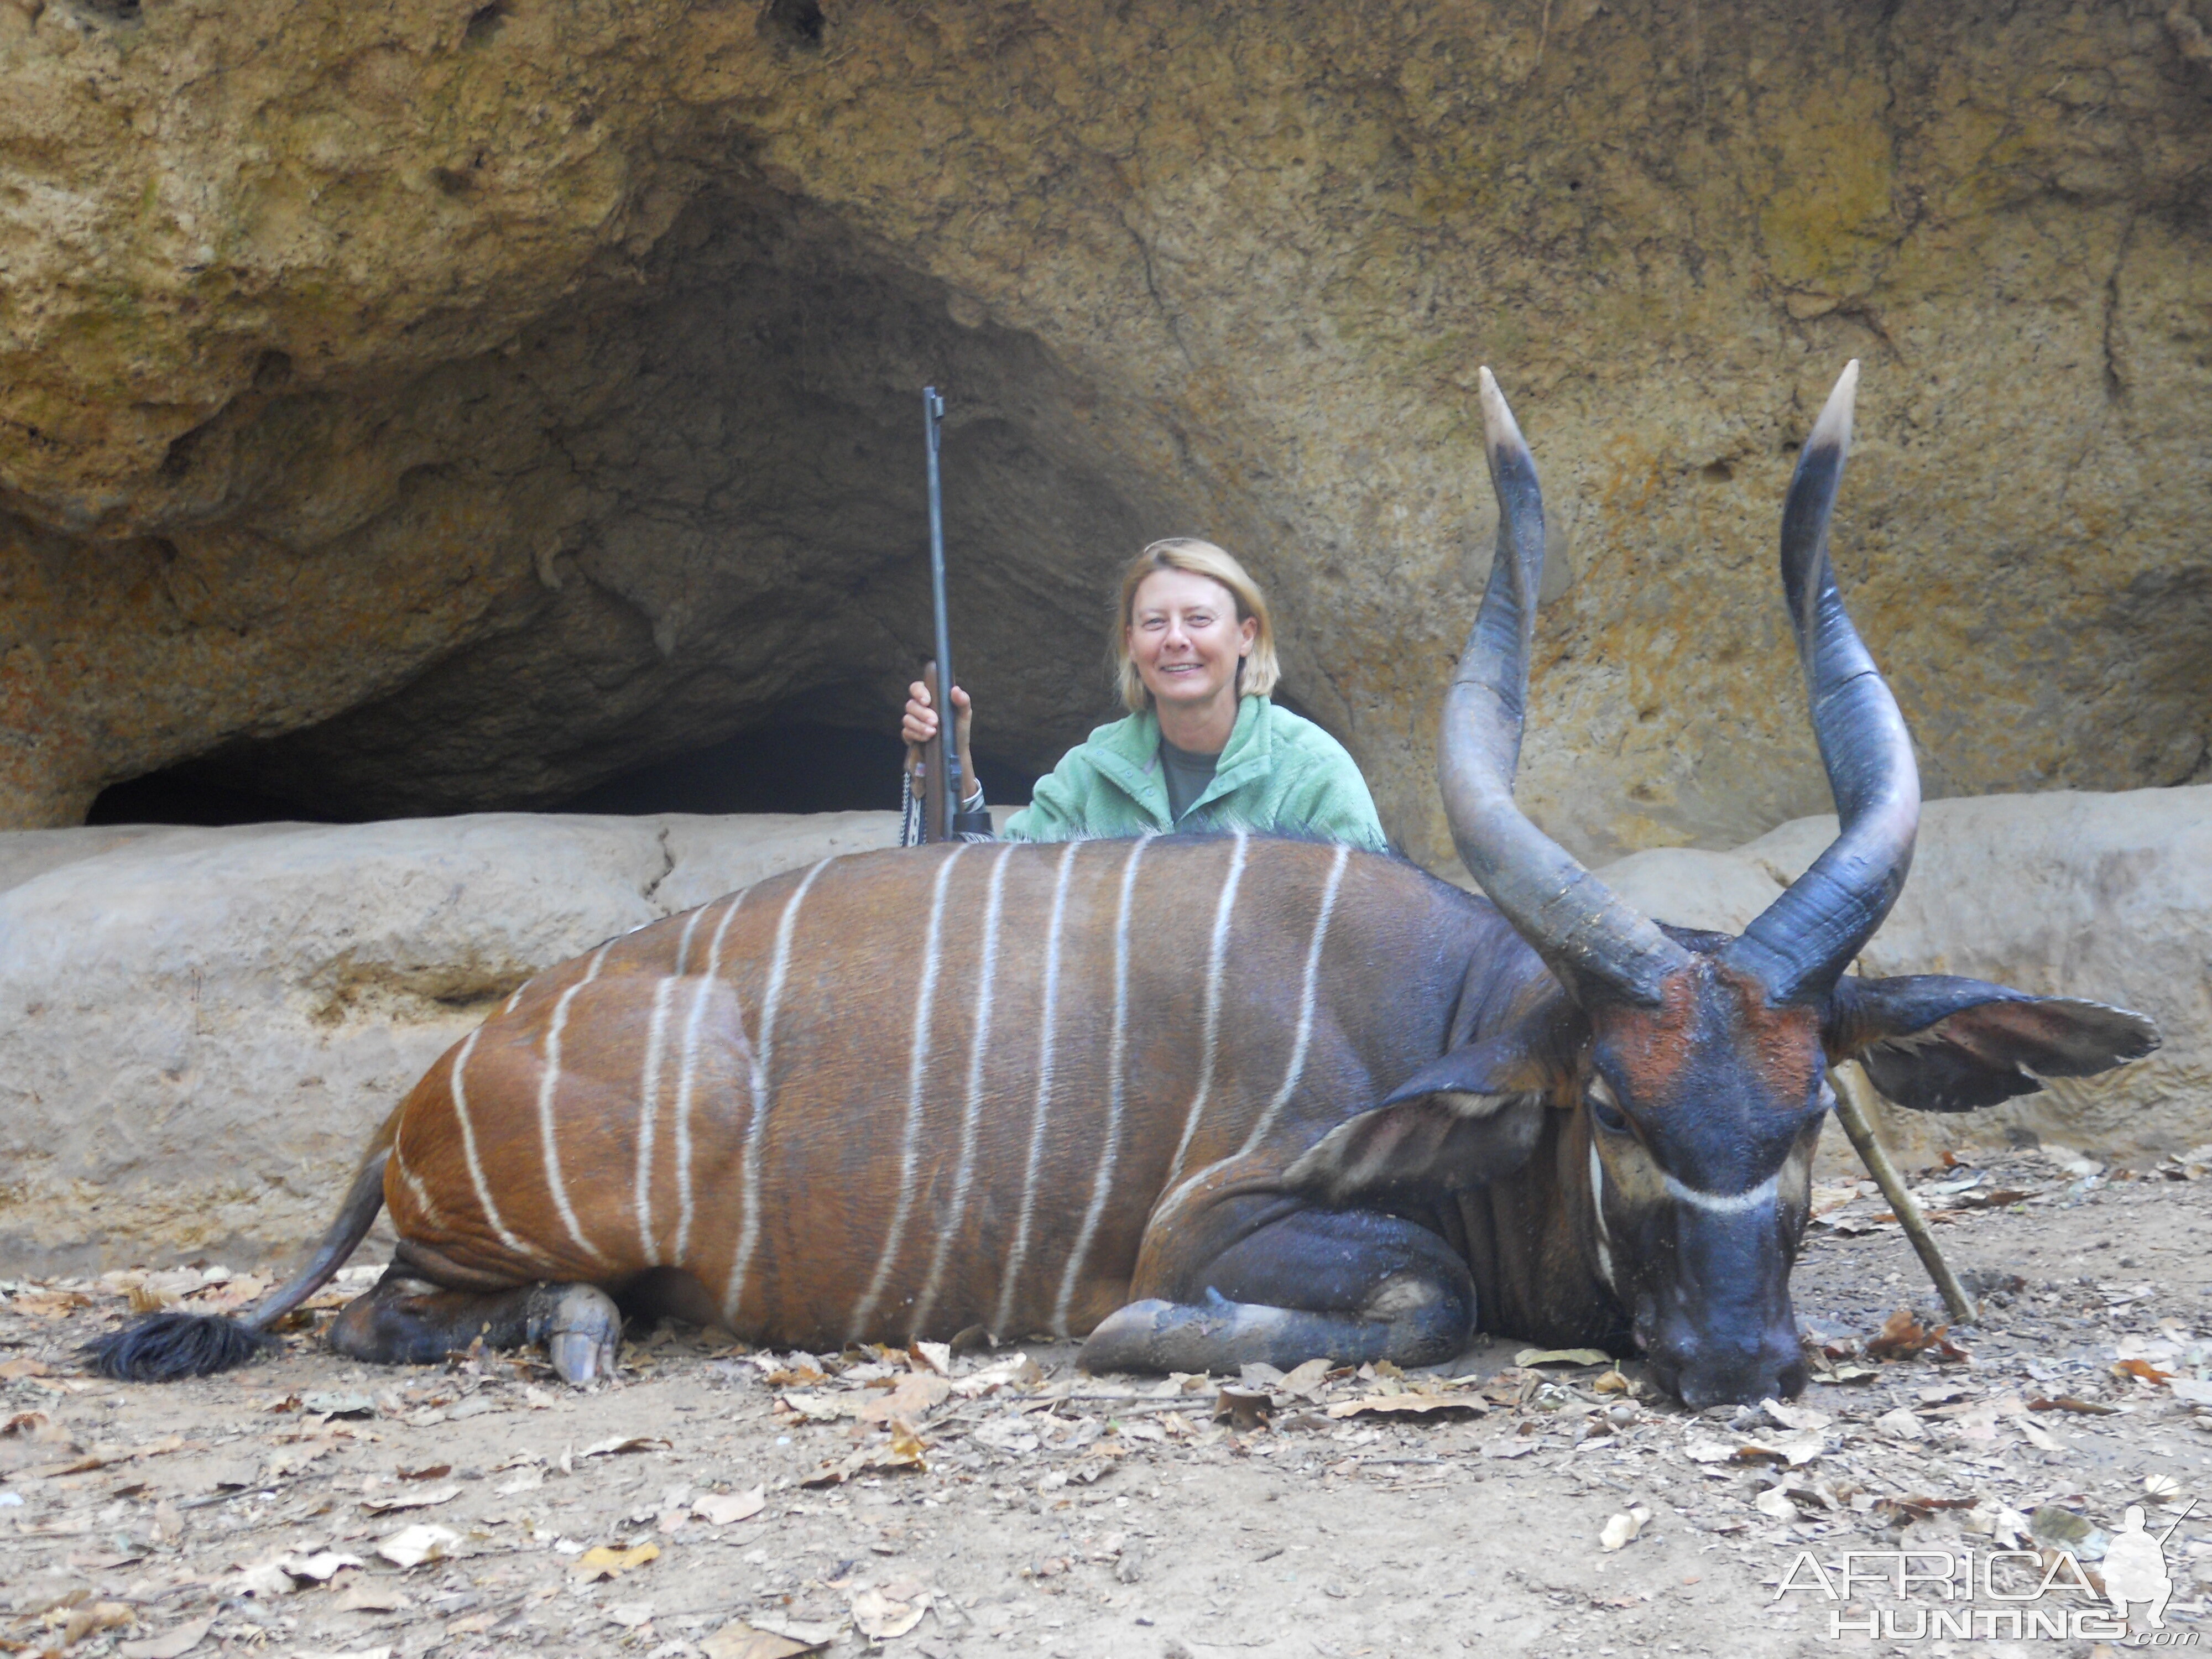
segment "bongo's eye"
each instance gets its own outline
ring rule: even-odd
[[[1625,1135],[1631,1133],[1630,1123],[1620,1109],[1610,1086],[1601,1076],[1592,1079],[1587,1096],[1592,1116],[1600,1127],[1609,1133]]]

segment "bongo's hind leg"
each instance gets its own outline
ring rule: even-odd
[[[381,1364],[434,1364],[482,1339],[487,1347],[502,1349],[543,1342],[553,1367],[564,1380],[579,1385],[613,1373],[622,1328],[621,1317],[607,1292],[586,1284],[539,1284],[490,1292],[447,1290],[393,1266],[371,1290],[348,1305],[330,1332],[331,1346],[350,1358]]]

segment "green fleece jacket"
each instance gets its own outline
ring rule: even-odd
[[[1131,836],[1150,832],[1246,830],[1308,836],[1381,851],[1388,847],[1370,791],[1355,763],[1339,743],[1317,726],[1259,696],[1243,696],[1231,735],[1218,759],[1214,778],[1179,822],[1171,822],[1157,716],[1149,710],[1097,728],[1036,786],[1030,804],[1006,823],[1006,839],[1035,842]]]

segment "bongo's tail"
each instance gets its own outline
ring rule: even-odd
[[[269,1328],[325,1285],[365,1237],[382,1207],[384,1174],[399,1118],[396,1109],[377,1132],[359,1165],[343,1203],[306,1267],[294,1279],[236,1316],[161,1310],[82,1346],[96,1373],[119,1381],[167,1382],[210,1375],[237,1367],[276,1343]]]

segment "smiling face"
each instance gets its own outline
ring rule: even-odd
[[[1796,1395],[1806,1379],[1788,1282],[1806,1219],[1811,1158],[1830,1101],[1817,1018],[1809,1008],[1769,1008],[1754,988],[1701,956],[1667,981],[1663,1006],[1605,1009],[1596,1016],[1583,1102],[1588,1121],[1589,1180],[1598,1227],[1601,1271],[1632,1316],[1634,1338],[1662,1383],[1692,1406]]]
[[[1135,590],[1124,629],[1127,650],[1144,685],[1159,705],[1186,709],[1201,708],[1224,696],[1234,699],[1237,663],[1251,650],[1259,629],[1256,618],[1239,617],[1234,595],[1223,584],[1190,571],[1163,568],[1146,576]]]

